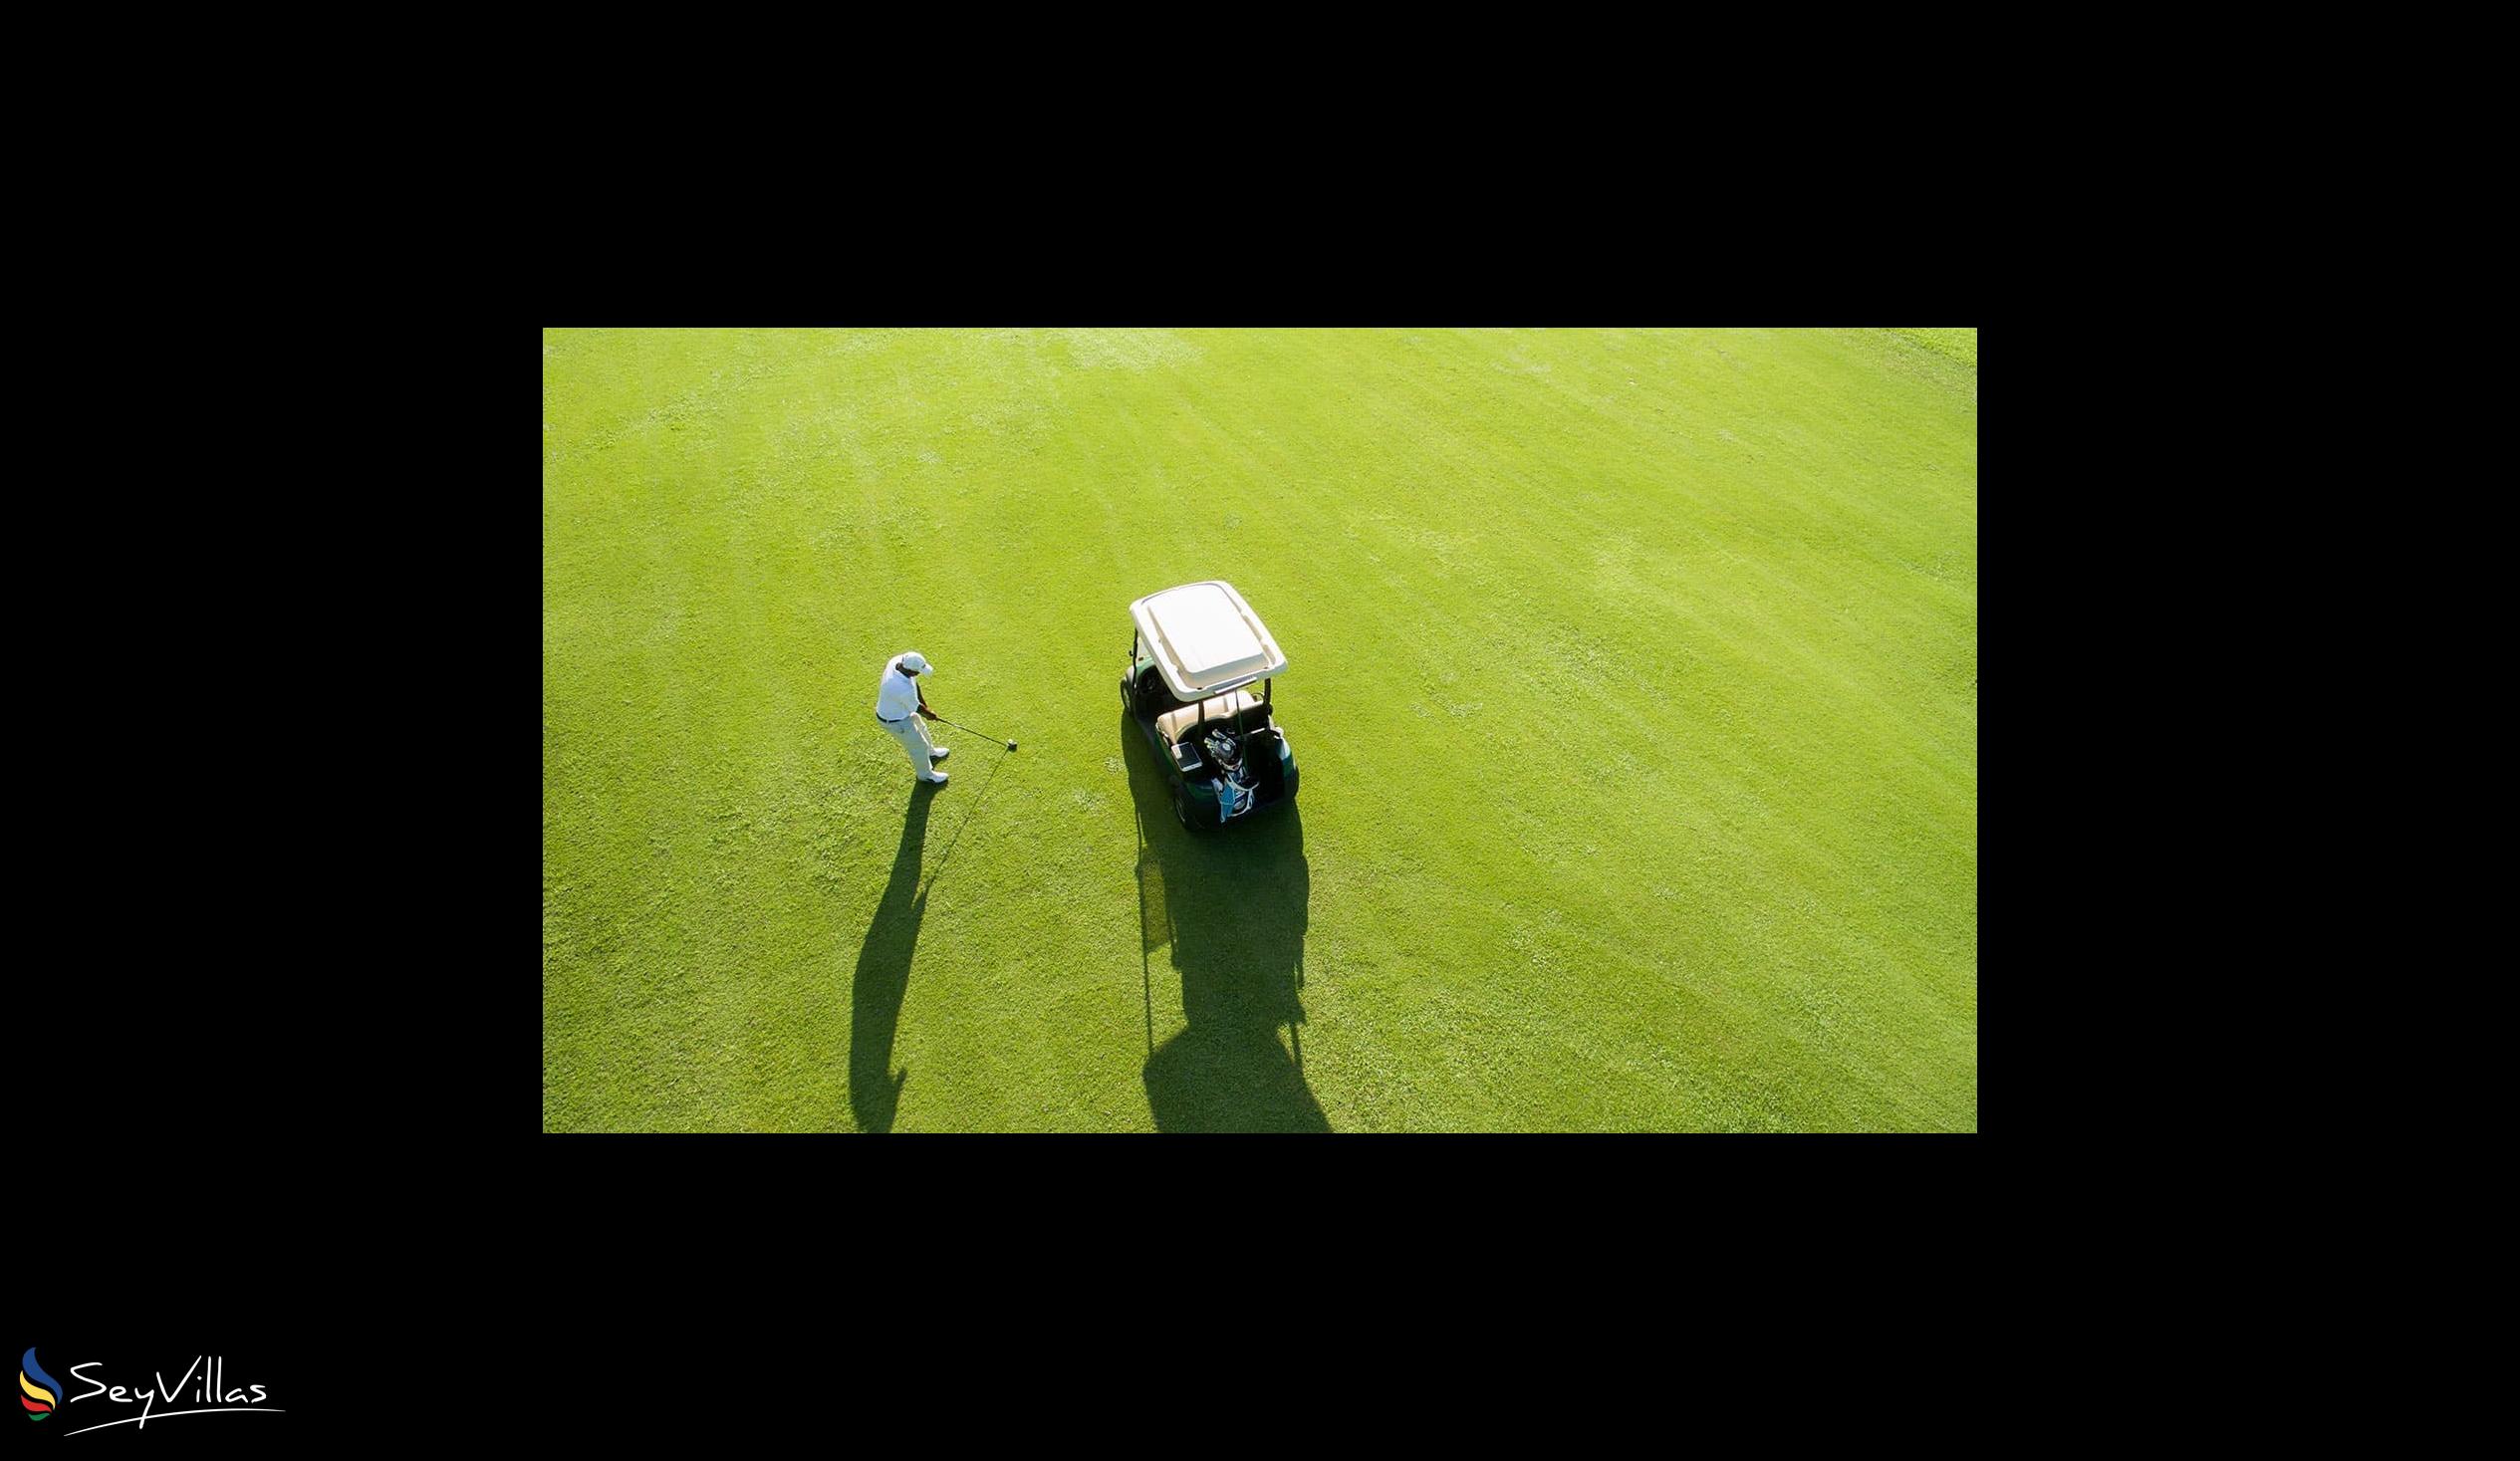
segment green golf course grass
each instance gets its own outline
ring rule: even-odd
[[[1977,1123],[1977,331],[1969,330],[577,331],[543,332],[543,1128],[548,1131],[1975,1131]],[[1233,583],[1289,658],[1273,697],[1302,774],[1293,805],[1193,838],[1118,699],[1134,598],[1205,578]],[[917,648],[934,709],[1021,749],[936,725],[951,784],[922,789],[871,710],[886,657]]]

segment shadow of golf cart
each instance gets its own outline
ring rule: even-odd
[[[1227,582],[1203,581],[1152,594],[1130,605],[1134,627],[1129,666],[1120,683],[1123,710],[1144,735],[1164,776],[1174,815],[1185,829],[1205,831],[1293,801],[1299,774],[1287,738],[1273,719],[1273,678],[1288,666],[1278,645],[1242,596]],[[1247,691],[1252,682],[1263,686],[1257,698]]]
[[[1163,1132],[1294,1132],[1332,1129],[1304,1072],[1304,985],[1311,884],[1300,806],[1291,805],[1229,838],[1197,835],[1178,823],[1161,759],[1133,715],[1123,714],[1118,732],[1135,811],[1142,999],[1146,1010],[1144,1087],[1152,1121]],[[1158,976],[1178,979],[1180,1026],[1160,1039],[1155,1022]]]

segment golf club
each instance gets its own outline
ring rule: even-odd
[[[945,719],[940,716],[932,716],[936,721],[994,741],[1001,739]],[[1017,742],[1010,739],[1002,741],[1005,749],[1010,752],[1017,751]]]

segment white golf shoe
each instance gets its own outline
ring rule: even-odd
[[[929,754],[931,764],[945,760],[950,754],[950,747],[931,750]]]
[[[948,774],[940,772],[930,777],[919,778],[919,780],[926,783],[940,786],[946,784],[949,779]]]

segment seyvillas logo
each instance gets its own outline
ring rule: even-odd
[[[94,1372],[104,1369],[106,1361],[87,1361],[67,1366],[74,1382],[85,1387],[63,1396],[61,1386],[37,1364],[34,1347],[29,1347],[21,1361],[22,1402],[31,1419],[43,1421],[60,1406],[102,1399],[109,1404],[72,1413],[65,1437],[123,1424],[144,1429],[149,1421],[181,1416],[228,1413],[286,1413],[284,1409],[263,1403],[271,1396],[263,1383],[236,1383],[230,1376],[224,1356],[198,1355],[170,1382],[162,1370],[152,1371],[150,1385],[117,1383]],[[115,1416],[112,1406],[138,1406],[136,1415]],[[184,1401],[192,1402],[190,1409],[160,1409]]]
[[[60,1385],[37,1364],[34,1347],[30,1347],[22,1358],[21,1371],[22,1404],[32,1420],[41,1421],[51,1414],[55,1406]]]

